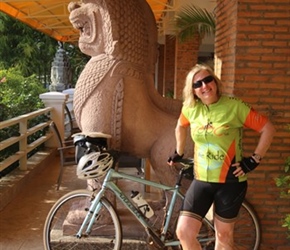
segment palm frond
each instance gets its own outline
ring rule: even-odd
[[[177,35],[181,41],[184,41],[192,37],[196,34],[198,34],[202,37],[206,35],[210,35],[215,33],[215,19],[214,14],[209,12],[205,9],[201,9],[201,8],[194,5],[189,5],[182,8],[175,18],[175,22],[177,30]]]

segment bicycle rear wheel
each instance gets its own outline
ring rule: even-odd
[[[255,212],[251,206],[247,201],[244,201],[238,215],[238,217],[235,225],[234,236],[235,249],[240,250],[258,250],[258,248],[260,244],[261,235],[261,231],[259,221],[257,216]]]
[[[76,235],[86,215],[92,201],[91,196],[92,193],[86,190],[76,190],[65,195],[57,201],[50,211],[46,219],[43,232],[44,246],[46,250],[73,249],[82,249],[86,250],[93,249],[106,249],[117,250],[121,249],[122,241],[122,230],[119,218],[113,206],[107,199],[103,197],[100,202],[103,205],[96,217],[90,233],[79,238]]]

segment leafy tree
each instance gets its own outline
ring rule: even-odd
[[[51,73],[51,64],[54,58],[59,45],[57,41],[50,37],[40,32],[5,14],[0,12],[0,69],[8,69],[12,67],[19,70],[23,76],[27,77],[35,74],[45,87],[51,83],[50,75]],[[62,44],[67,53],[73,73],[73,83],[75,82],[84,66],[87,62],[89,58],[85,55],[81,53],[77,46],[70,44]]]
[[[31,112],[44,107],[43,101],[39,98],[40,93],[48,92],[40,83],[39,79],[34,75],[27,77],[22,76],[19,70],[12,68],[8,70],[0,70],[0,122],[6,120]],[[11,136],[9,133],[0,134],[0,138],[3,139],[4,134],[5,134],[5,138],[9,138]]]
[[[43,88],[36,76],[34,75],[27,77],[22,76],[21,72],[16,69],[12,68],[8,70],[0,70],[0,100],[1,106],[0,117],[0,121],[7,120],[26,113],[31,112],[43,107],[43,103],[39,98],[39,94],[46,92],[48,91],[44,88]]]
[[[33,74],[37,75],[39,79],[42,79],[44,83],[48,83],[52,61],[57,48],[57,41],[33,29],[17,20],[12,18],[5,14],[0,12],[0,68],[5,69],[12,67],[17,69],[26,77]]]
[[[72,82],[75,83],[76,83],[79,76],[84,67],[88,61],[89,61],[90,57],[84,54],[76,47],[70,44],[65,43],[63,45],[68,57],[70,65],[72,69]]]
[[[27,77],[23,77],[19,71],[19,70],[12,68],[8,70],[0,70],[0,121],[8,120],[13,118],[36,110],[45,107],[42,101],[39,97],[40,93],[48,92],[40,83],[36,76],[34,75]],[[12,127],[9,127],[0,131],[0,139],[3,140],[8,138],[14,136],[18,135],[19,128],[16,126]],[[30,122],[29,127],[39,122],[32,119]]]
[[[39,97],[40,94],[47,91],[40,83],[40,82],[35,75],[27,77],[22,76],[19,70],[12,68],[8,70],[0,70],[0,121],[4,121],[36,110],[44,107],[43,103]],[[19,125],[15,125],[0,130],[0,141],[16,136],[19,136]],[[0,151],[0,161],[5,159],[19,150],[19,145],[16,143],[5,149]],[[29,120],[28,127],[31,127],[47,119],[45,116],[39,117]],[[43,135],[44,131],[39,131],[28,138],[28,143],[30,143],[38,138]],[[9,168],[1,172],[0,171],[0,176],[2,176],[18,166],[17,162]],[[30,155],[31,155],[35,152],[31,152]]]

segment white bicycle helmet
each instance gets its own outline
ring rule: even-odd
[[[77,166],[77,174],[78,178],[83,179],[92,179],[99,178],[105,175],[108,170],[113,166],[113,158],[111,154],[107,152],[92,152],[90,153],[82,156]]]

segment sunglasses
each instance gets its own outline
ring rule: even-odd
[[[214,79],[214,77],[210,75],[206,77],[201,80],[198,81],[192,84],[192,88],[197,89],[201,87],[202,85],[202,83],[207,84],[213,81]]]

